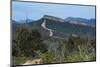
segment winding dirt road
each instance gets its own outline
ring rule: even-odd
[[[42,27],[50,32],[49,36],[51,36],[49,37],[53,36],[53,30],[46,27],[46,21],[45,19],[41,25]]]

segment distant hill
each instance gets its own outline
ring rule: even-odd
[[[78,18],[69,17],[64,20],[69,21],[77,21],[81,23],[83,23],[87,25],[95,26],[96,24],[96,19],[92,19],[94,18],[90,19]]]

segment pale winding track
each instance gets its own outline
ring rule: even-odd
[[[49,37],[53,36],[53,30],[46,27],[46,21],[45,19],[41,25],[42,27],[50,32],[49,36],[51,36]]]

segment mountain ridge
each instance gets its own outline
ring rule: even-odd
[[[39,30],[40,32],[41,30],[41,34],[42,33],[44,37],[47,36],[52,36],[63,37],[63,38],[67,37],[71,35],[75,37],[76,36],[80,36],[84,37],[89,36],[95,36],[95,27],[94,27],[87,25],[81,24],[81,22],[76,22],[76,25],[74,20],[74,23],[72,23],[69,21],[65,21],[64,19],[52,16],[44,15],[42,18],[36,21],[33,21],[29,23],[23,23],[26,24],[32,27],[33,28],[35,28]],[[46,20],[45,24],[44,25],[44,20]]]

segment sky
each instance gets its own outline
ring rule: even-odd
[[[19,21],[20,20],[24,20],[28,19],[37,20],[44,16],[44,15],[48,15],[62,18],[64,19],[68,17],[83,18],[88,19],[95,18],[95,6],[85,6],[73,5],[69,5],[65,4],[67,5],[61,4],[52,4],[42,3],[28,2],[12,2],[12,19],[15,20]]]

